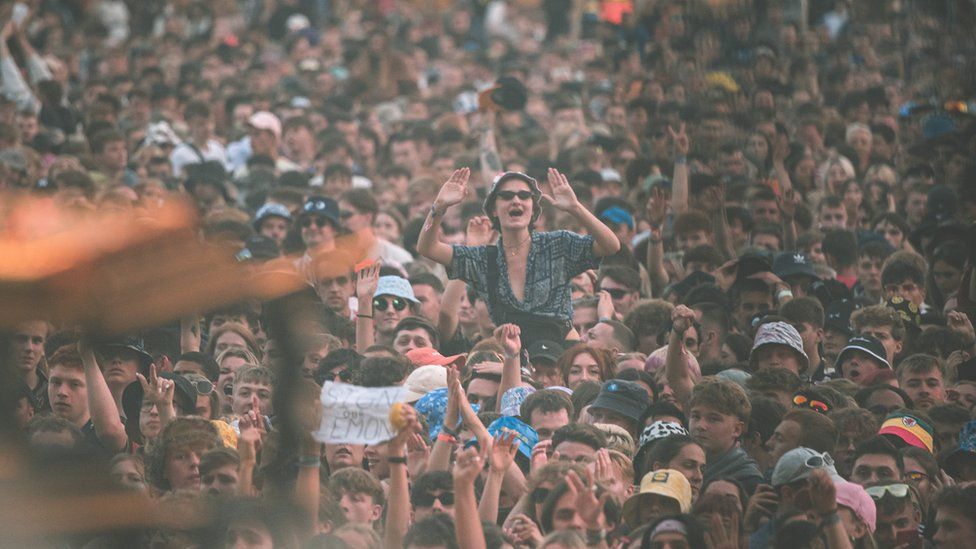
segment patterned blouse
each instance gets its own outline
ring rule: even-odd
[[[527,260],[524,299],[518,301],[511,288],[502,239],[498,243],[497,265],[498,271],[498,286],[496,294],[499,300],[511,308],[522,312],[568,320],[572,320],[571,289],[570,279],[587,270],[599,268],[600,259],[593,254],[593,236],[581,235],[565,230],[548,232],[533,232],[531,238],[531,243]],[[453,261],[448,270],[448,278],[465,280],[487,304],[493,320],[498,323],[493,306],[489,301],[488,282],[488,261],[487,246],[473,246],[453,245]]]

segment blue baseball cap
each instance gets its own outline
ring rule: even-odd
[[[530,459],[532,450],[539,440],[537,432],[530,426],[521,420],[513,416],[504,416],[497,419],[488,426],[488,432],[494,438],[498,438],[503,432],[506,429],[514,432],[516,437],[520,442],[518,450],[523,456]]]
[[[601,221],[613,223],[618,225],[625,224],[631,229],[634,229],[634,218],[629,212],[618,206],[614,206],[600,212],[600,219]]]

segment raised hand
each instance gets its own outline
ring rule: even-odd
[[[163,378],[158,375],[155,365],[150,365],[149,380],[140,373],[136,375],[143,389],[143,398],[159,408],[172,405],[175,391],[175,385],[174,381]]]
[[[728,529],[719,513],[711,513],[709,520],[709,527],[705,534],[707,549],[739,549],[739,524],[737,520],[731,520]]]
[[[395,436],[389,442],[391,449],[396,448],[398,452],[419,430],[419,423],[416,411],[411,405],[405,403],[401,403],[398,410],[398,417],[394,424],[399,427]]]
[[[467,183],[470,176],[470,168],[461,168],[454,171],[450,178],[444,183],[439,192],[434,204],[437,211],[442,213],[449,207],[460,203],[466,198],[468,191]]]
[[[521,350],[521,346],[520,327],[514,324],[505,324],[496,328],[493,334],[495,338],[502,346],[506,355],[510,357],[518,356]]]
[[[587,530],[600,530],[606,527],[606,519],[604,513],[604,506],[611,495],[609,491],[605,492],[600,498],[596,497],[595,485],[592,478],[592,474],[587,469],[588,482],[584,482],[575,471],[568,471],[567,478],[569,488],[568,493],[572,494],[577,513],[586,525]]]
[[[770,485],[764,484],[760,484],[757,488],[753,496],[749,499],[748,505],[744,514],[744,527],[747,533],[753,533],[759,529],[763,520],[771,518],[775,513],[779,502],[779,498],[776,492]]]
[[[696,318],[696,312],[684,305],[678,305],[672,312],[672,325],[676,333],[683,334],[692,324]]]
[[[487,245],[497,239],[497,235],[492,226],[491,220],[486,216],[477,216],[470,219],[467,225],[465,236],[465,244],[469,246],[480,246]]]
[[[560,210],[569,212],[580,206],[579,202],[565,175],[553,168],[549,168],[548,173],[548,184],[551,194],[543,196],[551,202],[553,206]]]
[[[808,481],[810,498],[813,510],[822,516],[830,515],[837,511],[836,488],[825,469],[814,469],[810,474]]]
[[[682,121],[677,132],[670,126],[668,128],[668,132],[673,146],[675,156],[687,156],[690,150],[690,140],[686,132],[686,125]]]
[[[362,298],[367,298],[371,299],[374,295],[377,288],[380,270],[380,266],[378,262],[373,262],[372,264],[357,272],[357,280],[356,289],[357,297]]]
[[[238,449],[242,463],[256,463],[257,455],[261,448],[263,438],[266,432],[264,423],[264,419],[260,412],[260,404],[256,395],[252,397],[252,409],[241,416],[239,423]]]
[[[792,189],[787,189],[781,196],[777,196],[777,203],[783,220],[787,222],[791,221],[795,218],[796,206],[796,192]]]
[[[512,517],[507,522],[511,525],[506,528],[506,532],[512,539],[517,546],[540,547],[544,539],[537,524],[525,514],[519,514]]]
[[[598,318],[602,319],[604,318],[615,319],[615,315],[616,315],[612,297],[607,291],[600,290],[596,294],[598,298],[597,311]]]
[[[425,439],[420,433],[414,432],[407,440],[407,467],[410,475],[413,479],[422,474],[426,467],[430,454],[430,448]]]
[[[790,150],[790,146],[789,137],[786,135],[777,133],[777,134],[772,141],[772,160],[774,164],[779,164],[783,163],[789,154]]]
[[[657,228],[662,226],[666,218],[669,205],[669,200],[663,191],[658,187],[651,188],[651,195],[646,204],[646,213],[647,219],[651,226]]]
[[[457,457],[453,471],[454,482],[456,492],[458,486],[469,485],[473,485],[477,476],[482,472],[484,460],[484,455],[488,449],[482,449],[472,446],[460,452]]]
[[[453,431],[457,426],[461,400],[466,398],[459,379],[459,370],[454,366],[450,364],[447,368],[447,378],[448,398],[445,413],[444,426]]]
[[[534,471],[541,468],[546,465],[549,461],[548,453],[551,449],[551,439],[540,441],[532,448],[530,463],[530,470]]]
[[[970,319],[965,313],[958,311],[952,311],[947,314],[946,318],[949,329],[960,334],[963,338],[964,343],[969,346],[976,344],[976,332]]]
[[[515,456],[521,441],[516,438],[515,432],[504,428],[502,432],[493,442],[491,451],[489,454],[489,470],[503,475],[510,468],[514,461]]]

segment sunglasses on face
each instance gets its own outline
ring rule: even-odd
[[[793,397],[793,403],[795,406],[809,408],[818,412],[825,414],[830,411],[830,406],[822,401],[811,399],[802,394],[798,394]]]
[[[418,493],[415,497],[415,504],[419,507],[430,507],[434,505],[435,500],[439,500],[442,505],[449,506],[454,504],[454,494],[451,492],[444,492],[438,495]]]
[[[213,392],[215,387],[213,383],[207,380],[198,380],[196,381],[191,381],[191,382],[199,395],[208,395]]]
[[[898,483],[888,485],[867,487],[865,491],[875,500],[881,500],[886,494],[890,494],[897,499],[903,499],[911,492],[908,484]]]
[[[408,306],[405,300],[399,297],[394,297],[390,300],[380,297],[376,297],[372,302],[374,310],[381,311],[386,311],[391,303],[395,311],[402,311]]]
[[[327,218],[323,217],[315,217],[309,216],[301,219],[299,223],[300,227],[304,228],[308,228],[314,223],[316,227],[321,228],[328,226],[330,222]]]
[[[528,200],[532,198],[532,192],[524,190],[518,191],[501,190],[496,193],[498,197],[504,200],[513,200],[516,196],[521,200]]]
[[[613,288],[600,288],[600,292],[601,291],[607,292],[613,299],[621,299],[625,297],[629,292],[629,291],[625,289]]]

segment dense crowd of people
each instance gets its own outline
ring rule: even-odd
[[[976,544],[976,122],[976,5],[968,1],[558,0],[89,0],[34,0],[0,5],[0,226],[25,196],[86,217],[110,212],[144,219],[180,200],[199,211],[198,237],[250,266],[285,265],[307,283],[300,297],[315,313],[292,338],[271,325],[272,304],[253,300],[191,312],[173,323],[110,338],[47,318],[18,319],[2,337],[3,366],[17,383],[3,422],[37,464],[85,458],[110,470],[111,489],[150,500],[218,508],[202,526],[155,517],[147,528],[55,528],[38,546],[102,547],[559,548],[955,548]],[[402,388],[407,402],[390,409],[393,438],[374,444],[321,441],[316,435],[326,383]],[[345,235],[362,237],[364,262],[335,266]],[[289,371],[301,378],[282,392]]]

